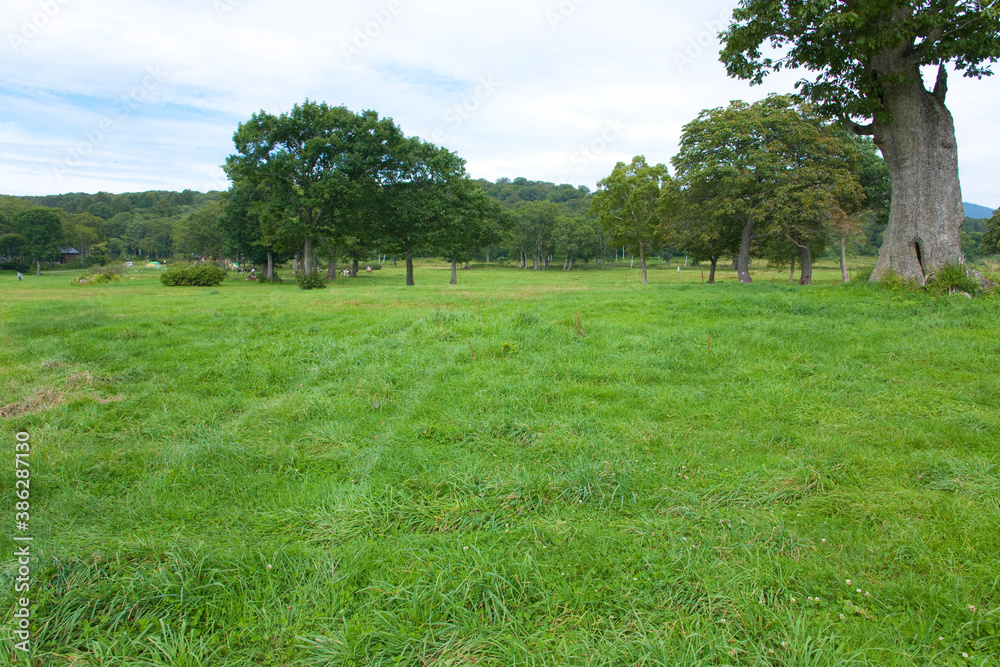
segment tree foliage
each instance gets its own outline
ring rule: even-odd
[[[997,1],[923,0],[915,3],[898,0],[743,0],[733,14],[733,23],[723,35],[722,59],[730,75],[760,84],[766,74],[784,69],[806,69],[815,75],[796,84],[804,96],[819,105],[821,112],[835,117],[874,118],[885,119],[889,111],[884,102],[885,89],[919,75],[919,67],[947,64],[973,78],[990,74],[989,64],[1000,57],[1000,14]]]
[[[63,231],[59,214],[55,210],[48,208],[35,208],[18,213],[14,220],[14,225],[17,229],[21,239],[20,248],[23,255],[36,264],[38,274],[41,269],[41,262],[54,258],[58,253]]]
[[[662,229],[659,218],[659,201],[663,192],[673,187],[673,182],[664,164],[648,165],[644,156],[635,156],[630,164],[617,163],[611,174],[600,181],[591,205],[591,210],[597,217],[613,243],[627,247],[641,262],[643,283],[648,283],[646,262],[649,257],[654,255],[663,242]]]
[[[760,83],[766,74],[788,68],[808,70],[812,76],[797,83],[801,93],[824,113],[839,118],[858,134],[872,135],[887,162],[892,178],[892,199],[886,231],[872,280],[894,273],[922,283],[936,268],[961,261],[960,229],[963,219],[954,124],[946,105],[949,67],[973,78],[991,74],[990,66],[1000,55],[1000,0],[923,0],[919,3],[896,0],[742,0],[724,37],[723,59],[730,75]],[[925,84],[921,67],[937,66],[937,76],[930,90]]]

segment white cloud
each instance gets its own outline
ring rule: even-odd
[[[715,36],[737,2],[716,0],[685,4],[630,0],[612,4],[586,0],[498,0],[465,4],[454,0],[367,0],[349,3],[314,0],[174,0],[169,3],[136,3],[130,0],[7,0],[0,41],[0,151],[9,156],[0,166],[0,189],[17,194],[45,194],[57,191],[222,187],[220,166],[232,149],[231,137],[238,123],[261,109],[279,113],[308,98],[391,116],[408,133],[439,141],[467,159],[470,173],[477,177],[520,176],[592,186],[618,162],[643,153],[650,161],[667,162],[676,149],[681,128],[703,109],[791,90],[798,75],[784,72],[757,89],[726,77]],[[993,177],[1000,111],[1000,81],[953,81],[950,106],[956,118],[965,199],[992,206],[1000,206],[1000,188]],[[110,115],[117,123],[79,165],[55,179],[53,170]],[[125,118],[114,117],[115,104],[141,87],[150,67],[164,77]],[[621,122],[626,130],[600,146],[608,122]],[[487,95],[480,94],[483,78],[496,83]]]

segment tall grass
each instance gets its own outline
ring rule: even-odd
[[[653,285],[643,286],[626,270],[538,273],[478,266],[449,287],[447,272],[424,268],[414,289],[402,287],[401,268],[332,283],[323,291],[228,281],[213,290],[163,287],[146,275],[82,290],[63,276],[0,283],[0,360],[5,432],[31,432],[36,663],[49,665],[850,665],[996,664],[1000,657],[1000,436],[1000,302],[867,286],[701,285],[698,270],[651,272]],[[14,560],[0,559],[4,608],[13,607]],[[0,552],[13,553],[10,528],[0,534]],[[13,504],[13,484],[3,484],[4,506]]]

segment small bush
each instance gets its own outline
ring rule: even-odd
[[[105,284],[121,280],[121,276],[113,271],[107,271],[94,275],[80,276],[72,280],[72,285],[96,285]]]
[[[24,273],[28,273],[33,271],[34,265],[26,261],[19,259],[10,259],[0,265],[0,270],[13,271]]]
[[[921,286],[915,281],[911,280],[899,275],[894,270],[889,270],[883,275],[879,284],[883,287],[891,291],[898,292],[904,292],[917,290]]]
[[[965,266],[958,264],[949,264],[942,267],[936,272],[927,278],[927,288],[938,294],[949,293],[963,293],[973,296],[982,293],[982,287],[979,280],[969,275]]]
[[[313,289],[322,289],[326,287],[326,282],[324,277],[320,272],[316,272],[307,276],[301,273],[296,275],[296,280],[300,289],[306,290]]]
[[[221,284],[226,276],[225,271],[217,266],[213,265],[202,265],[199,266],[173,267],[159,277],[161,281],[165,286],[215,286]]]

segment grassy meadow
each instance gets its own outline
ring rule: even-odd
[[[837,282],[835,266],[816,271],[812,287],[790,286],[786,272],[758,271],[756,284],[701,284],[701,267],[650,270],[651,285],[639,284],[639,269],[536,272],[478,265],[451,287],[445,267],[418,266],[415,288],[405,288],[403,264],[313,291],[229,279],[217,288],[163,287],[156,273],[136,272],[105,286],[71,286],[72,274],[0,278],[0,424],[5,442],[0,603],[14,610],[14,433],[31,433],[32,665],[116,666],[523,665],[1000,665],[1000,297],[975,299]],[[13,647],[13,627],[5,610],[0,660],[26,664]]]

